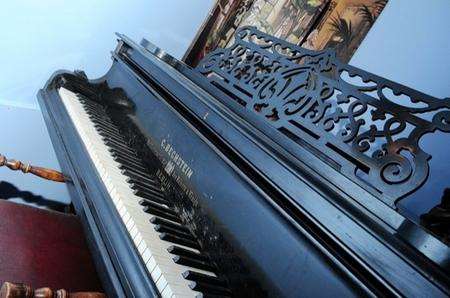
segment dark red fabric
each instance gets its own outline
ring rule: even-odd
[[[76,216],[57,212],[49,211],[0,200],[0,284],[5,281],[25,283],[34,288],[47,287],[54,289],[62,288],[71,291],[102,291],[84,236],[80,222]]]

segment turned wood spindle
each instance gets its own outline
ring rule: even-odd
[[[0,154],[0,167],[5,166],[14,171],[20,170],[24,173],[30,173],[42,178],[53,181],[58,182],[65,182],[66,178],[63,174],[55,170],[40,167],[36,167],[29,164],[26,164],[16,160],[11,159],[7,159],[5,156]]]
[[[2,286],[0,290],[0,298],[106,298],[105,294],[97,292],[78,292],[70,293],[64,289],[60,289],[55,291],[47,287],[34,290],[33,288],[26,284],[18,283],[5,282]]]

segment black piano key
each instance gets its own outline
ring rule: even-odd
[[[136,152],[129,147],[123,144],[118,144],[112,140],[105,138],[103,138],[104,141],[106,145],[114,149],[123,153],[136,154]]]
[[[219,295],[223,295],[227,296],[231,295],[231,291],[228,288],[209,284],[201,282],[194,281],[190,283],[189,282],[189,286],[192,290],[201,292],[204,294],[203,296],[204,298],[206,294]]]
[[[111,130],[108,130],[104,128],[98,126],[98,125],[96,126],[95,127],[97,131],[98,131],[100,135],[105,134],[118,138],[121,137],[121,133],[120,132],[116,132]]]
[[[141,185],[143,190],[148,188],[159,193],[162,193],[161,189],[161,185],[156,181],[152,181],[147,179],[140,179],[132,178],[128,177],[126,180],[132,187],[134,189],[141,189]]]
[[[129,171],[135,174],[145,177],[147,177],[147,179],[155,183],[158,181],[152,176],[147,168],[143,169],[145,170],[140,170],[129,165],[124,165],[125,168],[122,170],[127,171]]]
[[[103,107],[103,106],[92,102],[88,100],[83,100],[85,101],[81,101],[85,109],[87,109],[87,113],[90,114],[90,112],[94,112],[105,113],[106,111],[105,107]]]
[[[89,105],[84,105],[85,110],[89,117],[92,121],[96,121],[98,117],[100,119],[103,117],[107,117],[105,111],[99,108],[93,107],[87,106]],[[94,115],[97,118],[93,118]]]
[[[115,133],[113,133],[109,131],[104,129],[100,129],[99,134],[99,135],[109,137],[114,139],[119,142],[123,143],[128,144],[128,143],[122,135]]]
[[[112,140],[108,138],[103,137],[102,139],[106,146],[107,144],[108,148],[108,149],[111,153],[111,154],[115,152],[120,154],[123,155],[133,155],[133,154],[137,156],[134,150],[132,149],[128,146],[124,144],[118,144]]]
[[[145,207],[151,205],[152,202],[160,205],[164,205],[170,208],[170,204],[165,200],[161,200],[160,198],[156,197],[150,199],[144,198],[140,199],[138,203],[142,206]]]
[[[105,106],[96,102],[94,102],[91,100],[85,100],[83,101],[82,102],[83,106],[88,109],[97,110],[105,112],[106,110]]]
[[[133,161],[140,162],[142,163],[142,161],[137,155],[137,153],[130,154],[126,152],[121,152],[117,150],[111,148],[109,150],[114,157],[116,157],[115,156],[129,159]],[[134,152],[136,152],[135,150]]]
[[[110,136],[104,135],[102,135],[102,139],[106,142],[106,141],[110,142],[110,143],[115,145],[115,146],[127,149],[131,151],[135,151],[124,141],[118,140]]]
[[[172,258],[175,263],[178,264],[188,266],[190,267],[199,269],[213,272],[214,268],[212,264],[208,262],[206,262],[191,258],[177,255]]]
[[[127,169],[136,170],[141,172],[148,173],[148,169],[140,163],[135,163],[130,161],[124,160],[122,157],[122,161],[124,161],[120,163],[120,168],[123,169]]]
[[[160,185],[156,181],[152,181],[143,177],[138,180],[142,180],[146,179],[146,181],[142,182],[138,182],[136,178],[136,173],[132,172],[128,170],[122,170],[122,172],[127,172],[127,174],[123,174],[129,177],[125,180],[129,183],[131,189],[138,191],[138,190],[143,192],[144,193],[155,194],[164,198],[165,198],[162,193]]]
[[[128,156],[130,158],[138,158],[137,155],[134,154],[130,151],[121,151],[118,149],[110,147],[108,147],[108,151],[110,152],[113,157],[114,158],[119,157],[123,158]]]
[[[210,294],[200,293],[195,296],[195,298],[227,298],[232,297],[230,293],[230,295],[220,295]]]
[[[114,156],[127,156],[135,158],[140,158],[137,155],[137,153],[129,150],[130,151],[125,151],[117,149],[112,147],[108,147],[108,151]]]
[[[145,173],[139,172],[138,174],[136,171],[132,171],[132,170],[127,169],[125,170],[121,170],[121,173],[133,179],[140,180],[138,179],[149,180],[151,184],[151,182],[156,183],[155,179],[150,175]]]
[[[142,193],[138,193],[140,194],[136,194],[136,195],[141,197],[142,198],[139,202],[140,205],[145,206],[146,206],[148,201],[154,202],[160,204],[167,205],[165,206],[170,206],[169,202],[165,199],[166,198],[156,196],[149,194],[146,193],[145,196],[146,197],[142,196]]]
[[[159,194],[151,193],[142,189],[136,189],[132,192],[137,196],[138,196],[149,201],[152,201],[163,204],[169,203],[168,202],[164,196]]]
[[[169,202],[166,200],[160,197],[155,196],[147,194],[143,194],[140,192],[136,193],[138,194],[134,194],[142,198],[139,202],[140,205],[145,206],[146,206],[148,201],[153,202],[160,204],[167,205],[165,206],[170,206]]]
[[[167,214],[174,216],[178,216],[176,212],[173,210],[162,204],[161,204],[148,200],[149,201],[145,202],[145,207],[152,207],[153,209],[157,209]]]
[[[79,99],[82,103],[91,107],[100,108],[104,110],[105,110],[105,107],[101,104],[97,102],[93,101],[86,97],[80,97]]]
[[[122,133],[110,130],[108,130],[97,125],[96,127],[95,125],[95,127],[99,133],[100,134],[105,133],[111,136],[120,137]]]
[[[189,229],[182,225],[176,224],[172,222],[156,217],[152,217],[150,220],[151,223],[155,225],[163,225],[175,228],[183,231],[187,233],[190,233]]]
[[[152,206],[147,206],[144,208],[144,212],[157,216],[161,217],[165,219],[173,221],[177,223],[181,223],[181,221],[179,217],[175,215],[176,216],[167,213],[157,208],[155,208]]]
[[[187,240],[196,241],[196,240],[192,235],[192,234],[184,232],[183,230],[179,230],[175,228],[167,226],[161,225],[154,225],[154,230],[160,233],[169,233],[175,236],[186,239]]]
[[[127,169],[141,172],[145,173],[149,173],[148,172],[147,168],[142,166],[142,165],[126,162],[125,163],[121,163],[119,167],[121,169]]]
[[[111,154],[115,160],[121,163],[126,164],[136,164],[140,166],[145,168],[146,167],[139,158],[133,156],[122,154],[115,152]]]
[[[113,123],[107,119],[106,118],[106,114],[105,116],[101,116],[95,115],[97,112],[92,113],[92,111],[89,116],[90,120],[94,123],[96,124],[100,124],[106,127],[113,126]]]
[[[102,136],[102,139],[106,141],[107,140],[119,145],[124,146],[128,149],[132,151],[136,151],[135,150],[131,148],[125,140],[117,138],[113,136],[107,134],[103,132],[98,133]]]
[[[137,181],[138,181],[142,182],[140,183],[146,185],[152,185],[154,189],[159,191],[160,190],[160,186],[157,182],[152,180],[153,176],[149,175],[144,176],[140,174],[136,174],[135,172],[125,169],[126,170],[121,170],[121,173],[128,177],[126,181],[131,184]]]
[[[91,106],[88,104],[84,104],[84,107],[89,117],[91,117],[95,116],[95,117],[100,119],[103,117],[107,117],[106,110],[105,112],[104,108],[99,107]],[[91,119],[93,120],[92,117]]]
[[[195,249],[200,249],[200,248],[199,244],[195,241],[191,241],[191,240],[180,237],[177,236],[170,233],[165,232],[160,234],[159,238],[165,241],[189,247]]]
[[[161,186],[158,180],[153,176],[149,174],[148,176],[151,178],[148,178],[140,176],[136,176],[135,178],[131,178],[131,177],[127,179],[127,182],[131,183],[135,183],[139,185],[150,186],[156,190],[160,190],[161,188],[160,189]]]
[[[164,197],[162,194],[161,188],[160,188],[159,184],[153,183],[143,183],[135,181],[132,179],[128,182],[133,190],[142,190],[151,193],[155,194],[164,198]]]
[[[103,137],[103,140],[105,144],[109,147],[108,149],[111,153],[113,152],[117,152],[123,155],[137,155],[135,151],[126,145],[122,144],[123,145],[118,144],[111,140]]]
[[[96,115],[95,113],[91,113],[93,114],[89,115],[90,119],[95,123],[101,124],[106,127],[114,126],[114,125],[110,119],[105,115],[104,116]]]
[[[87,111],[87,113],[91,119],[93,121],[96,123],[101,123],[105,125],[106,126],[112,126],[114,125],[110,119],[106,114],[107,113],[103,113],[96,111]]]
[[[186,271],[182,273],[183,278],[184,278],[191,281],[202,282],[202,283],[214,285],[219,286],[226,287],[227,285],[226,281],[220,278],[193,271],[189,270]]]
[[[170,246],[167,250],[168,252],[172,254],[189,258],[197,260],[204,262],[208,262],[210,261],[208,257],[202,254],[200,254],[190,250],[176,246]]]
[[[94,127],[95,127],[99,129],[103,130],[120,135],[121,135],[121,133],[119,129],[113,125],[109,125],[107,126],[103,124],[94,122]]]
[[[104,131],[100,131],[99,133],[102,137],[106,137],[115,141],[122,144],[122,143],[127,145],[129,148],[128,143],[122,136],[112,135]]]
[[[136,159],[125,157],[122,155],[114,154],[116,155],[113,155],[114,160],[124,166],[132,166],[137,168],[142,171],[147,171],[147,166],[137,159]]]

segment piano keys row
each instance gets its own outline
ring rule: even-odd
[[[162,191],[158,179],[152,174],[134,149],[130,147],[118,128],[113,122],[102,105],[65,89],[60,89],[60,95],[99,173],[102,178],[121,217],[159,292],[164,297],[191,297],[195,296],[212,297],[226,297],[231,296],[226,281],[216,276],[217,269],[207,256],[201,250],[201,246],[186,226]]]

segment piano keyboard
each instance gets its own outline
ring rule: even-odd
[[[205,255],[201,253],[201,249],[195,238],[183,224],[181,220],[161,191],[159,181],[148,171],[134,150],[128,146],[118,129],[107,115],[103,106],[61,87],[58,93],[89,155],[97,170],[99,176],[106,187],[115,206],[149,273],[162,297],[194,297],[204,296],[225,297],[231,294],[224,281],[216,276],[214,267]]]

